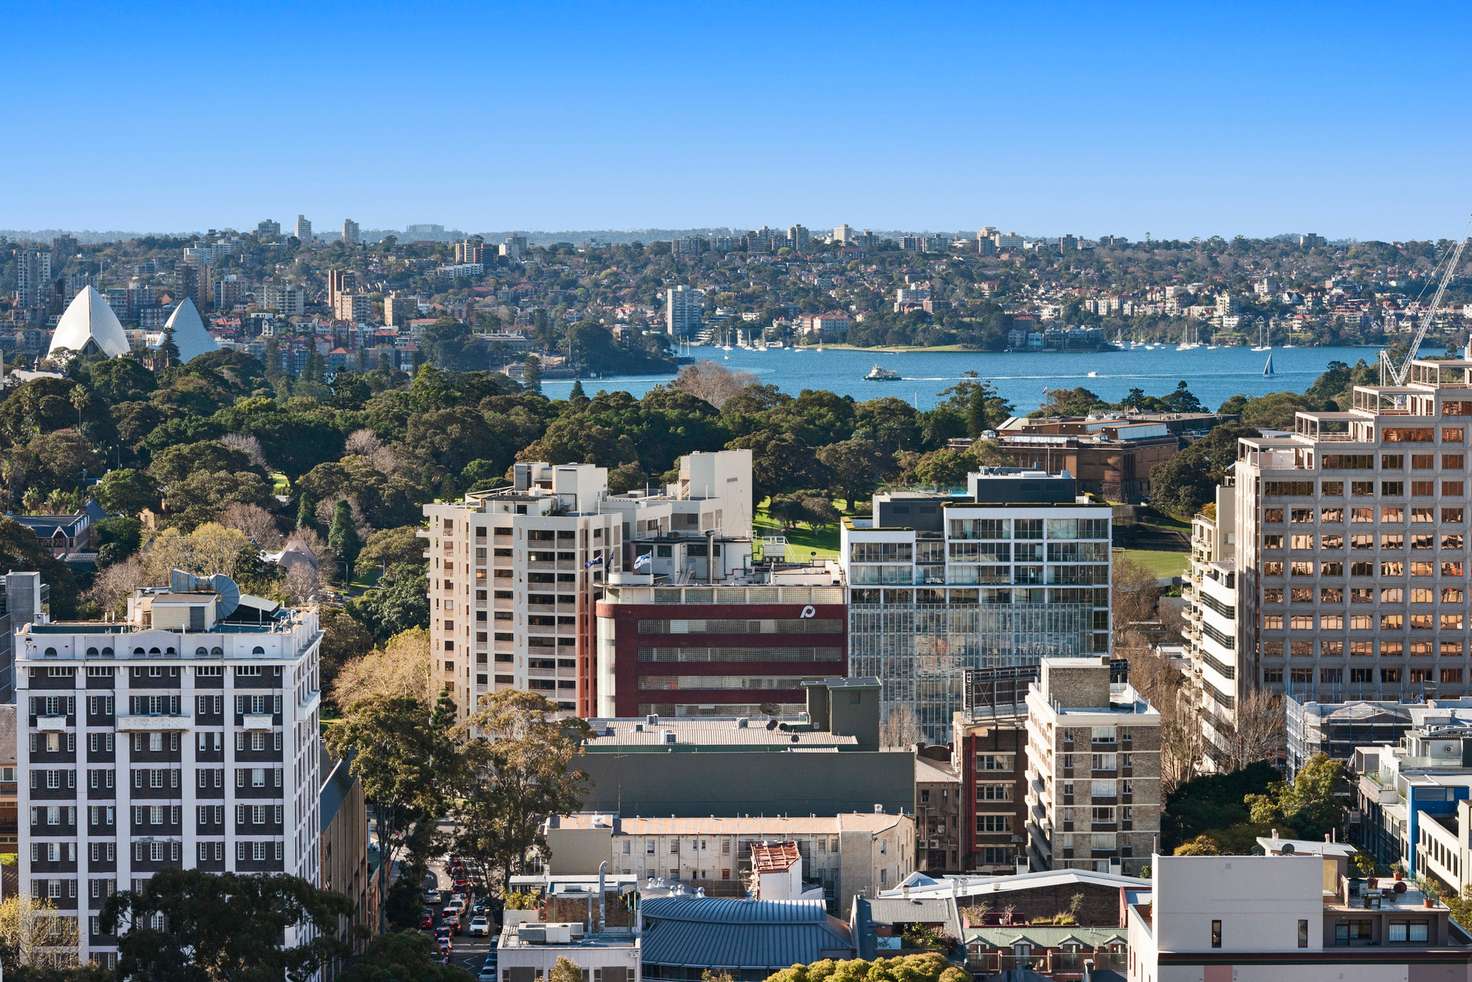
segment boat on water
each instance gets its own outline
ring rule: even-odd
[[[1266,321],[1262,321],[1260,330],[1259,344],[1250,349],[1255,352],[1261,352],[1270,351],[1271,347],[1267,333],[1267,326]]]
[[[779,340],[769,341],[767,347],[770,349],[783,349],[785,346],[783,342]]]
[[[1273,361],[1271,353],[1269,353],[1264,366],[1263,371],[1263,376],[1272,376],[1275,374],[1273,365]]]
[[[1088,378],[1099,378],[1100,376],[1099,371],[1090,371],[1086,374]]]
[[[865,380],[874,381],[893,381],[900,380],[901,376],[898,373],[875,364],[865,376]]]

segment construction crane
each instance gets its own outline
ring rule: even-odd
[[[1381,385],[1403,386],[1407,378],[1411,363],[1416,357],[1420,347],[1434,320],[1449,284],[1457,268],[1469,238],[1464,236],[1456,245],[1445,265],[1430,303],[1422,314],[1416,332],[1404,358],[1398,366],[1393,361],[1388,350],[1381,350],[1379,359]]]

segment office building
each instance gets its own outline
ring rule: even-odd
[[[355,245],[359,244],[360,238],[360,228],[359,223],[349,218],[345,218],[343,222],[341,236],[341,241],[346,244],[351,245]]]
[[[760,715],[764,706],[779,714],[798,711],[806,705],[805,681],[848,674],[846,606],[836,567],[756,567],[715,583],[650,582],[651,576],[614,574],[595,607],[598,619],[598,714],[605,717],[630,717],[657,714],[667,717]],[[705,541],[689,542],[702,562]],[[683,561],[675,569],[691,568]]]
[[[1472,360],[1415,360],[1404,386],[1356,385],[1346,412],[1297,412],[1292,433],[1242,439],[1233,472],[1231,501],[1218,502],[1217,521],[1222,522],[1223,504],[1231,504],[1236,535],[1234,553],[1235,671],[1237,692],[1259,687],[1305,700],[1387,699],[1417,701],[1431,695],[1454,697],[1470,693],[1468,674],[1468,417],[1472,415]]]
[[[594,718],[575,767],[589,776],[581,804],[585,810],[609,814],[736,817],[747,814],[837,814],[881,807],[890,813],[915,812],[914,763],[910,749],[880,749],[878,686],[874,680],[833,678],[806,684],[807,711],[787,716],[666,717],[654,715],[618,719]]]
[[[298,214],[295,225],[295,237],[303,244],[309,244],[313,241],[312,223],[304,215]]]
[[[751,489],[749,450],[689,454],[680,461],[680,479],[659,492],[609,495],[606,469],[587,464],[516,463],[512,487],[468,494],[463,502],[426,504],[431,644],[437,656],[433,685],[450,693],[464,719],[486,693],[508,688],[541,692],[564,710],[591,717],[598,705],[594,605],[607,577],[635,565],[656,575],[692,574],[702,579],[721,579],[750,561]],[[644,542],[640,555],[634,553],[636,539]]]
[[[848,583],[850,673],[881,678],[886,717],[897,713],[916,734],[930,742],[946,742],[954,713],[960,706],[965,669],[1035,664],[1041,657],[1108,653],[1110,644],[1111,508],[1079,496],[1070,475],[990,467],[969,476],[967,495],[896,491],[874,495],[872,518],[845,520],[841,529],[840,560]]]
[[[1160,783],[1160,715],[1130,684],[1113,682],[1107,658],[1043,659],[1040,678],[1028,691],[1027,795],[1029,859],[1033,869],[1079,868],[1137,876],[1147,863],[1159,834],[1162,798]]]
[[[1149,896],[1132,898],[1127,908],[1129,961],[1126,977],[1132,982],[1204,982],[1217,979],[1248,979],[1279,982],[1336,982],[1350,978],[1390,982],[1467,977],[1472,951],[1446,907],[1411,885],[1368,887],[1366,881],[1349,875],[1347,857],[1338,850],[1302,851],[1325,844],[1265,840],[1268,854],[1248,856],[1154,856]]]
[[[704,294],[698,290],[683,285],[667,288],[665,298],[666,327],[668,335],[678,338],[689,338],[698,333],[702,324]]]
[[[751,880],[753,847],[776,841],[796,843],[806,876],[821,884],[830,912],[849,911],[856,894],[871,895],[901,882],[912,872],[915,853],[915,828],[911,815],[871,811],[824,816],[662,817],[623,817],[606,814],[585,813],[549,818],[544,832],[550,849],[549,872],[556,874],[595,869],[605,861],[613,873],[646,878],[663,878],[715,896],[744,896]]]
[[[168,587],[141,589],[129,599],[126,619],[112,622],[34,622],[20,633],[17,645],[17,705],[27,713],[17,719],[18,810],[21,817],[19,869],[21,888],[79,922],[81,959],[114,962],[115,939],[100,933],[97,913],[113,890],[136,887],[157,871],[177,866],[219,872],[288,873],[318,884],[320,763],[318,652],[321,636],[315,610],[293,610],[242,593],[227,577],[199,578],[175,571]]]

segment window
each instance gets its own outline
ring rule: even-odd
[[[1211,948],[1218,949],[1222,947],[1222,924],[1221,920],[1211,920]]]
[[[1307,919],[1299,919],[1297,923],[1298,927],[1297,937],[1298,943],[1298,947],[1302,949],[1309,947],[1309,928]]]

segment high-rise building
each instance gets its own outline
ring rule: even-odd
[[[49,303],[52,271],[52,258],[50,250],[36,249],[20,249],[16,256],[17,289],[16,293],[17,305],[29,320],[39,320]]]
[[[793,250],[801,253],[809,250],[811,245],[811,235],[809,230],[801,224],[795,224],[789,227],[787,235],[787,243]]]
[[[606,577],[635,563],[634,541],[648,542],[648,569],[673,562],[677,551],[697,573],[711,574],[697,564],[709,552],[717,580],[750,561],[751,499],[750,452],[742,450],[686,455],[680,462],[680,480],[657,493],[608,494],[606,469],[588,464],[553,465],[533,462],[515,463],[512,487],[468,494],[463,502],[425,505],[428,522],[430,637],[437,660],[432,685],[451,694],[463,719],[471,713],[484,694],[505,689],[540,691],[565,711],[591,717],[598,706],[594,605]]]
[[[268,280],[262,284],[259,294],[260,307],[289,316],[302,316],[305,308],[305,290],[298,285]]]
[[[955,710],[961,709],[964,670],[1034,664],[1042,657],[1108,653],[1110,649],[1111,508],[1079,495],[1072,476],[1009,468],[985,468],[969,476],[967,495],[896,491],[875,496],[871,518],[845,520],[841,530],[840,560],[848,582],[850,674],[881,678],[886,716],[900,713],[900,720],[887,725],[933,742],[946,742]]]
[[[336,310],[337,296],[343,292],[356,290],[357,286],[357,276],[354,270],[341,268],[332,268],[327,271],[326,283],[328,307]]]
[[[15,642],[17,632],[40,617],[44,619],[49,599],[49,586],[43,583],[38,572],[10,572],[0,576],[0,704],[15,703]]]
[[[528,248],[528,242],[526,236],[514,235],[505,239],[499,247],[499,254],[503,257],[519,260],[523,258]]]
[[[287,873],[317,884],[320,876],[319,626],[315,610],[286,610],[275,602],[245,595],[227,577],[199,578],[175,572],[168,587],[141,589],[130,598],[123,622],[36,622],[20,632],[17,643],[18,754],[20,835],[19,882],[22,892],[51,901],[60,916],[78,920],[81,960],[115,961],[116,939],[101,932],[97,913],[114,890],[135,888],[158,870],[181,867],[217,872]]]
[[[370,297],[367,293],[343,291],[336,294],[333,305],[334,316],[336,320],[349,322],[354,324],[367,322],[371,316],[372,306]]]
[[[281,231],[281,224],[277,221],[266,219],[258,223],[256,230],[257,236],[268,239],[276,239],[280,237]]]
[[[345,218],[343,222],[341,236],[341,241],[346,244],[351,245],[357,245],[360,240],[360,228],[359,223],[349,218]]]
[[[1211,536],[1226,548],[1193,565],[1193,592],[1199,569],[1202,581],[1196,612],[1202,626],[1196,666],[1221,726],[1232,726],[1236,705],[1258,688],[1326,702],[1354,699],[1420,700],[1429,694],[1454,697],[1469,694],[1468,651],[1469,418],[1472,414],[1472,362],[1416,360],[1403,386],[1357,385],[1345,412],[1297,412],[1291,434],[1242,439],[1228,487],[1220,491],[1214,518],[1197,519],[1198,537]]]
[[[193,301],[197,309],[201,311],[208,310],[213,296],[210,267],[202,264],[188,263],[179,265],[180,287],[183,294]]]
[[[666,289],[665,299],[667,332],[671,337],[682,338],[691,337],[701,329],[704,295],[702,291],[681,285]]]
[[[846,245],[854,241],[856,237],[856,230],[846,224],[842,224],[834,228],[832,235],[833,241],[841,245]]]
[[[484,264],[485,248],[484,240],[478,236],[473,236],[454,243],[453,249],[454,263],[459,264]]]
[[[1160,714],[1128,683],[1112,682],[1110,661],[1103,657],[1042,659],[1040,680],[1032,684],[1027,695],[1027,830],[1029,854],[1033,870],[1075,868],[1138,875],[1148,864],[1160,830]]]
[[[313,239],[312,224],[304,215],[300,214],[297,217],[295,227],[295,236],[304,244],[309,244]]]
[[[388,293],[384,299],[384,323],[389,326],[400,327],[405,327],[410,320],[419,316],[418,302],[416,298],[395,293]]]

